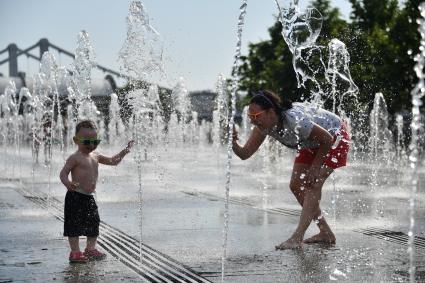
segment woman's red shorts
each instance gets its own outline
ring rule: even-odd
[[[343,122],[340,129],[339,134],[334,136],[333,143],[337,140],[337,136],[340,141],[336,147],[333,145],[331,149],[326,156],[324,164],[329,167],[335,169],[346,165],[349,148],[350,136],[347,130],[347,126],[345,122]],[[306,148],[298,151],[297,157],[296,157],[294,162],[297,163],[308,164],[312,164],[313,161],[317,153],[318,149],[310,149]]]

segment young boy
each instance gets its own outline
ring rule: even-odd
[[[106,157],[94,151],[101,140],[97,136],[97,128],[93,121],[87,120],[83,120],[76,125],[76,133],[73,139],[79,149],[69,157],[60,173],[60,180],[68,190],[65,197],[64,222],[64,236],[68,237],[71,250],[69,257],[69,262],[86,262],[90,259],[103,259],[106,255],[95,248],[97,238],[99,234],[99,226],[100,220],[96,203],[92,194],[95,192],[98,175],[98,164],[117,165],[130,150],[135,141],[129,141],[127,147],[112,157]],[[87,245],[83,254],[79,247],[79,236],[87,236]],[[71,181],[67,177],[71,173]]]

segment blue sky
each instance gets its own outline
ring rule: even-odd
[[[179,77],[183,77],[189,90],[213,89],[218,75],[221,73],[228,77],[232,65],[236,41],[236,28],[241,0],[143,0],[142,2],[150,17],[151,23],[161,35],[164,41],[167,78],[162,84],[173,86]],[[88,32],[96,55],[97,63],[116,70],[120,69],[118,54],[125,40],[127,28],[126,18],[131,1],[123,0],[0,0],[0,50],[6,48],[8,44],[14,42],[22,49],[26,48],[45,37],[51,42],[71,52],[75,51],[78,32],[83,29]],[[248,43],[268,39],[267,28],[273,24],[277,10],[274,0],[248,0],[246,22],[242,38],[243,42],[242,52],[246,54]],[[38,63],[21,56],[19,63],[19,69],[31,75],[38,71]],[[351,6],[347,0],[332,0],[333,5],[339,8],[344,17],[348,18]],[[63,55],[54,54],[61,65],[69,65],[72,61]],[[0,66],[0,72],[8,76],[7,64]],[[305,7],[310,1],[299,0],[300,6]],[[93,77],[103,77],[103,73],[93,72]],[[6,59],[6,54],[1,54],[0,60]],[[38,56],[38,50],[34,50],[33,54]]]

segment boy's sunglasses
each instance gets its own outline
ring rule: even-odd
[[[264,113],[265,112],[267,111],[265,110],[255,113],[249,114],[248,112],[248,117],[252,120],[256,120],[260,114]]]
[[[88,138],[82,137],[77,139],[84,145],[94,145],[96,146],[100,144],[101,140],[96,138]]]

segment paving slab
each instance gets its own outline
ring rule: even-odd
[[[65,191],[57,176],[62,161],[58,158],[51,168],[38,166],[32,176],[31,163],[23,162],[21,171],[12,178],[10,169],[1,171],[0,202],[0,282],[85,282],[108,281],[141,282],[143,277],[122,260],[127,257],[137,260],[137,248],[141,232],[144,245],[142,255],[153,254],[163,262],[151,269],[168,271],[172,268],[185,268],[185,276],[221,283],[221,259],[223,254],[224,190],[224,167],[213,153],[185,155],[184,151],[177,151],[166,159],[148,160],[142,164],[143,172],[142,185],[137,182],[134,160],[128,159],[118,167],[101,167],[98,189],[96,196],[103,225],[101,233],[105,233],[105,247],[111,251],[106,261],[74,266],[68,263],[68,245],[62,234],[62,223],[59,215]],[[372,187],[367,172],[376,169],[367,164],[355,164],[340,171],[323,188],[322,208],[337,237],[335,246],[307,245],[300,251],[275,251],[274,246],[289,237],[297,225],[300,209],[288,188],[289,162],[280,165],[271,172],[266,172],[259,166],[261,159],[257,157],[247,164],[234,159],[230,197],[229,225],[225,271],[225,282],[409,282],[409,257],[407,251],[409,180],[406,173],[389,168],[379,169],[379,174],[384,177]],[[416,201],[415,260],[417,282],[425,282],[425,228],[425,197],[420,189]],[[25,198],[20,187],[41,197],[37,199]],[[318,231],[312,224],[307,233],[309,237]],[[139,201],[139,188],[143,191],[142,207]],[[140,206],[144,215],[140,218]],[[182,280],[173,282],[191,282]]]
[[[5,186],[3,184],[0,188],[0,282],[140,282],[140,276],[124,265],[116,258],[109,256],[106,260],[93,262],[86,264],[70,264],[68,260],[69,250],[67,240],[62,236],[63,224],[48,212],[25,198],[15,190],[17,185]]]

